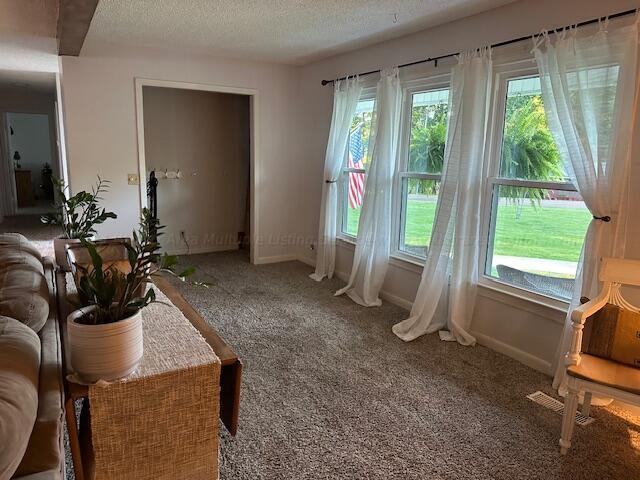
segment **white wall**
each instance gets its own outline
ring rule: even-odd
[[[306,152],[306,175],[302,176],[297,186],[300,209],[298,231],[302,238],[316,237],[317,233],[322,183],[324,155],[328,133],[332,106],[332,86],[322,87],[319,81],[459,51],[528,35],[546,28],[557,27],[637,7],[637,0],[570,0],[559,2],[552,0],[523,0],[491,11],[407,36],[337,56],[303,67],[300,79],[300,94],[306,108],[301,113],[300,120],[304,133],[300,140]],[[480,342],[514,357],[541,371],[550,372],[561,332],[564,313],[495,291],[482,288],[477,304],[472,329]],[[415,296],[420,277],[421,267],[392,261],[383,287],[384,297],[409,308]],[[350,271],[353,254],[353,246],[338,242],[337,269],[339,276],[345,278]],[[629,236],[629,257],[640,258],[640,221],[634,221]],[[430,64],[403,70],[401,76],[437,70]],[[314,263],[314,252],[306,245],[298,249],[302,259],[310,263]],[[634,154],[633,178],[640,180],[640,154]],[[640,129],[636,128],[635,153],[640,151]],[[640,205],[640,191],[634,189],[632,201]],[[516,48],[530,50],[531,46],[526,42]],[[495,49],[494,58],[499,57],[501,50]],[[446,62],[442,62],[440,68],[448,68]]]
[[[181,170],[182,179],[160,179],[158,187],[158,217],[166,227],[162,241],[164,249],[170,253],[178,254],[238,249],[238,233],[244,231],[249,177],[250,150],[249,127],[250,117],[248,96],[146,86],[143,90],[146,171]]]
[[[255,173],[257,178],[256,199],[258,222],[256,232],[260,244],[256,252],[258,263],[295,257],[296,245],[289,240],[296,235],[296,225],[289,220],[298,213],[295,187],[301,173],[299,162],[291,146],[296,135],[295,126],[297,105],[298,71],[293,67],[186,55],[178,56],[147,50],[119,51],[106,47],[86,45],[80,57],[61,57],[62,83],[69,176],[72,190],[86,189],[93,183],[97,174],[112,181],[111,191],[105,195],[105,206],[117,212],[119,219],[104,224],[98,234],[104,236],[130,235],[131,229],[137,224],[139,203],[138,186],[127,185],[127,173],[138,173],[138,163],[134,81],[136,77],[246,88],[258,90],[255,139],[257,155]]]

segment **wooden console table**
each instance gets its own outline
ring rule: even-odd
[[[184,315],[200,333],[211,347],[221,361],[220,396],[220,416],[221,420],[232,436],[236,436],[238,425],[240,401],[241,378],[243,364],[236,354],[224,341],[205,321],[182,296],[165,276],[155,276],[154,283]]]
[[[220,360],[220,402],[219,417],[232,435],[236,434],[238,423],[239,405],[242,364],[238,357],[176,290],[167,279],[158,277],[154,281],[156,286],[183,314],[200,333]],[[65,413],[76,480],[84,480],[91,477],[94,465],[93,450],[91,439],[91,427],[90,412],[88,407],[89,387],[76,383],[65,381],[66,396]],[[56,276],[59,314],[63,343],[66,344],[66,318],[73,308],[68,301],[67,292],[67,274],[59,270]],[[80,430],[77,425],[76,402],[79,398],[84,400],[84,407],[80,413]],[[65,356],[64,375],[71,371],[68,356]]]

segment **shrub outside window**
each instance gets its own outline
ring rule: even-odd
[[[489,235],[484,274],[521,289],[562,300],[569,300],[572,295],[573,284],[585,234],[592,217],[573,184],[569,182],[553,138],[548,128],[538,76],[507,79],[498,176],[489,179],[488,200],[490,206]]]
[[[398,250],[402,253],[424,259],[430,242],[434,221],[442,170],[447,129],[449,88],[435,88],[433,89],[408,92],[407,101],[409,102],[406,115],[410,115],[408,131],[404,140],[409,144],[402,150],[404,158],[400,160],[399,186],[400,194],[400,213]]]

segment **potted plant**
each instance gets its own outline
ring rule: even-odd
[[[92,240],[91,242],[102,259],[103,271],[113,266],[117,268],[121,273],[126,274],[130,273],[131,269],[128,257],[127,245],[131,244],[131,238],[110,238],[101,240]],[[71,244],[67,246],[67,257],[76,286],[79,285],[80,278],[93,268],[92,263],[92,259],[88,249],[81,243],[79,244]]]
[[[150,281],[152,276],[160,272],[167,272],[183,280],[195,272],[195,268],[190,267],[178,274],[174,271],[178,257],[159,253],[160,246],[156,239],[162,228],[146,207],[142,213],[138,233],[134,231],[131,244],[126,244],[130,272],[126,274],[115,266],[104,267],[103,260],[96,247],[91,241],[83,239],[82,244],[90,255],[92,263],[90,268],[79,266],[83,271],[78,283],[79,296],[83,299],[83,306],[69,315],[67,319],[67,327],[72,367],[82,380],[93,383],[99,380],[109,381],[125,377],[135,370],[143,356],[143,335],[141,310],[156,300],[154,289],[145,290],[141,286]]]
[[[67,257],[66,248],[69,244],[78,244],[83,240],[93,238],[96,232],[95,226],[103,223],[108,219],[118,218],[116,214],[98,206],[102,199],[101,195],[108,190],[110,182],[102,179],[98,175],[98,180],[91,192],[81,191],[67,199],[66,193],[67,189],[61,179],[51,178],[55,190],[57,202],[54,206],[56,210],[41,217],[43,224],[60,226],[63,232],[61,237],[54,239],[54,249],[56,262],[63,270],[68,271],[70,267]]]

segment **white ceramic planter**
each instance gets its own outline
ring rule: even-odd
[[[101,325],[86,325],[75,321],[95,309],[95,305],[72,312],[67,318],[67,327],[69,342],[71,366],[82,380],[89,383],[94,383],[99,380],[112,381],[125,377],[135,371],[143,356],[143,339],[142,316],[140,311],[125,320],[113,323]]]

